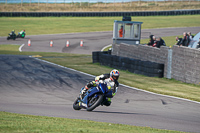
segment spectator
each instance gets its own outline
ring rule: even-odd
[[[199,37],[199,42],[197,43],[197,47],[195,48],[200,49],[200,39]]]
[[[156,45],[154,47],[160,48],[162,46],[166,46],[165,41],[160,37],[159,36],[156,40]]]
[[[157,43],[156,38],[154,35],[153,37],[152,37],[154,42],[152,46],[153,47],[155,47]]]
[[[191,35],[191,32],[186,33],[188,34],[190,41],[192,41],[194,36]]]
[[[182,38],[176,37],[176,41],[177,41],[176,45],[180,46],[181,44]]]
[[[155,35],[150,35],[149,38],[150,39],[148,44],[146,45],[150,46],[153,46],[154,42],[153,36]]]
[[[180,44],[182,44],[179,46],[186,46],[186,48],[189,44],[189,40],[190,41],[189,37],[185,31],[183,34],[183,38]]]

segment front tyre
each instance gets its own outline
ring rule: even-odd
[[[97,95],[99,96],[93,95],[95,96],[91,97],[90,98],[88,101],[88,106],[87,104],[88,108],[87,106],[87,111],[92,111],[93,110],[100,105],[103,100],[103,95]]]
[[[75,101],[73,105],[73,109],[76,110],[80,110],[81,109],[79,105],[80,98],[78,97]]]

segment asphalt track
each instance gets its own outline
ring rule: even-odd
[[[112,100],[112,105],[109,107],[101,106],[97,108],[92,112],[88,112],[84,110],[76,111],[73,110],[72,105],[79,92],[81,87],[85,85],[86,82],[94,79],[93,76],[84,74],[67,68],[65,68],[44,62],[38,59],[26,56],[0,55],[0,111],[3,111],[16,113],[36,115],[58,117],[77,119],[82,119],[105,122],[114,123],[126,124],[140,126],[145,126],[162,129],[175,130],[189,132],[200,132],[200,104],[193,102],[179,99],[156,95],[126,87],[120,85],[118,92]],[[19,39],[19,42],[26,40]],[[38,40],[44,40],[42,38],[38,38]],[[32,38],[38,36],[29,36]],[[6,41],[7,44],[12,41]],[[29,48],[28,46],[21,49]],[[83,51],[80,47],[80,51]]]
[[[79,33],[58,34],[57,35],[51,34],[53,35],[31,35],[33,36],[28,35],[24,38],[26,39],[18,38],[15,41],[11,40],[7,41],[5,37],[0,37],[0,44],[17,44],[19,45],[24,44],[24,46],[21,51],[27,51],[48,52],[62,52],[80,54],[92,54],[93,51],[98,51],[102,49],[104,47],[112,43],[112,34],[114,34],[110,31],[106,31],[108,32],[99,32]],[[192,34],[196,34],[200,31],[200,27],[185,27],[181,28],[173,28],[153,29],[143,29],[142,32],[142,38],[149,38],[149,35],[152,34],[156,36],[164,37],[165,36],[173,36],[180,35],[180,37],[182,37],[182,33],[190,31]],[[83,47],[80,47],[80,41],[83,40]],[[28,43],[29,38],[31,41],[31,45],[29,48]],[[50,43],[51,39],[53,42],[53,47],[50,47]],[[66,47],[66,43],[68,39],[69,41],[69,47]]]

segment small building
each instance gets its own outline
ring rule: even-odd
[[[123,17],[122,21],[118,21],[116,20],[114,21],[113,34],[113,44],[117,44],[124,43],[132,45],[135,45],[140,44],[141,34],[141,24],[144,22],[141,22],[131,21],[131,17]]]

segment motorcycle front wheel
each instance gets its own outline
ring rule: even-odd
[[[79,105],[79,102],[80,98],[78,97],[75,101],[73,105],[73,109],[76,110],[80,110],[81,109]]]
[[[87,103],[88,108],[87,106],[87,111],[92,111],[93,110],[100,105],[103,100],[103,95],[97,95],[99,96],[95,95],[91,97],[88,99],[88,105]]]

